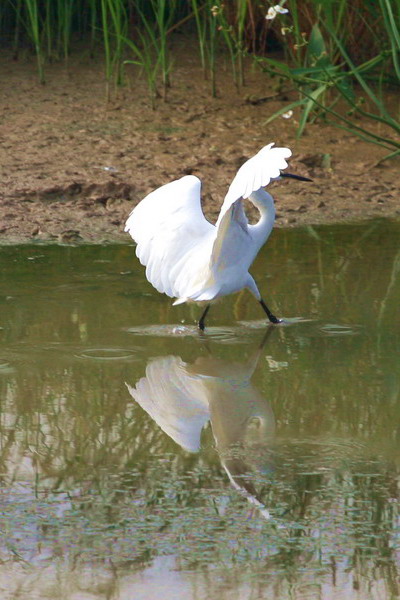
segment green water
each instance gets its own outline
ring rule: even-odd
[[[400,223],[382,221],[358,225],[275,231],[251,270],[267,303],[287,324],[268,328],[257,303],[248,295],[227,298],[210,309],[206,336],[199,336],[194,325],[201,309],[195,306],[174,306],[147,283],[132,246],[0,246],[0,598],[39,600],[246,599],[391,600],[400,597],[400,310]]]

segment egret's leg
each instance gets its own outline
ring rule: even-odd
[[[276,324],[280,323],[283,321],[274,316],[265,303],[262,298],[259,301],[263,309],[267,315],[270,322]]]
[[[205,309],[203,313],[200,318],[199,323],[198,321],[198,326],[201,331],[204,331],[205,327],[205,319],[209,310],[211,305],[209,304],[208,304]]]

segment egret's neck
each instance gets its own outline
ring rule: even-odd
[[[275,212],[274,201],[271,195],[261,188],[250,195],[249,199],[260,212],[260,219],[257,224],[251,227],[252,234],[259,244],[259,248],[266,241],[272,230],[275,218]]]

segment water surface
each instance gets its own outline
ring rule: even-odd
[[[247,293],[225,299],[210,310],[206,335],[199,335],[194,324],[201,310],[195,306],[174,306],[147,283],[132,246],[12,246],[0,248],[0,594],[3,599],[104,599],[149,598],[182,599],[393,599],[399,597],[400,383],[400,223],[378,221],[358,225],[275,231],[251,270],[267,303],[287,324],[276,327],[267,326],[257,303]]]

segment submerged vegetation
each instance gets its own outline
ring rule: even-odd
[[[322,118],[388,150],[390,156],[400,153],[399,107],[387,102],[400,83],[400,0],[373,0],[348,2],[344,0],[281,0],[280,4],[246,0],[55,0],[6,0],[0,4],[0,30],[2,38],[12,49],[14,59],[18,59],[22,51],[31,50],[36,56],[39,82],[46,83],[46,64],[59,60],[68,62],[70,54],[89,48],[92,56],[96,54],[104,57],[107,100],[124,84],[134,65],[134,75],[146,77],[152,107],[156,108],[158,97],[167,100],[169,86],[173,83],[173,66],[179,64],[179,55],[174,55],[170,40],[179,32],[197,39],[200,62],[212,96],[216,96],[218,68],[222,58],[229,57],[234,82],[238,89],[245,85],[244,58],[253,61],[259,68],[261,78],[265,73],[273,77],[277,91],[283,91],[293,100],[268,120],[293,109],[299,112],[298,136],[302,134],[308,123]]]

